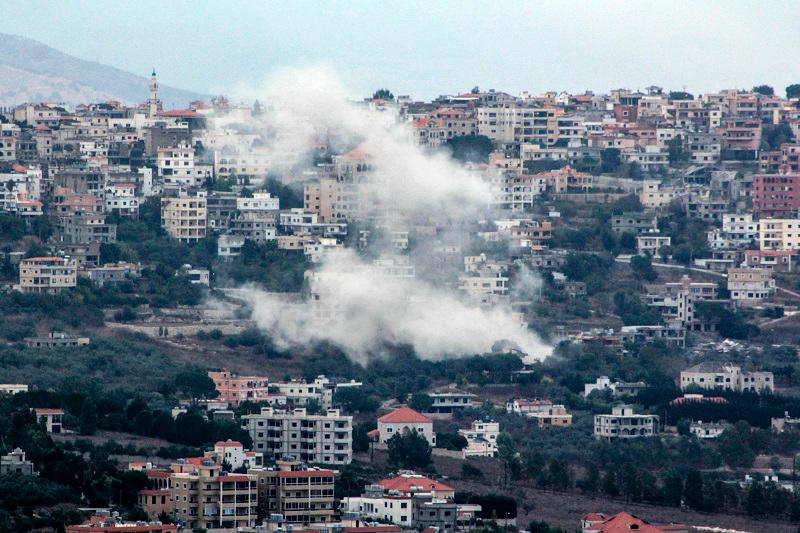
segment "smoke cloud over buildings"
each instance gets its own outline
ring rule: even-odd
[[[550,348],[522,324],[522,318],[507,306],[481,308],[467,301],[451,284],[447,285],[407,276],[391,276],[351,249],[327,253],[319,266],[308,275],[311,294],[304,303],[290,304],[255,288],[248,292],[254,319],[281,346],[327,340],[343,348],[352,357],[362,363],[387,344],[410,344],[421,358],[434,359],[490,352],[498,341],[507,341],[534,358],[548,356]],[[478,173],[467,170],[453,162],[445,152],[427,153],[413,142],[410,129],[388,112],[375,111],[349,101],[345,90],[331,70],[316,68],[284,71],[272,77],[258,96],[267,111],[256,120],[270,150],[295,167],[324,142],[341,152],[357,147],[368,156],[371,169],[368,181],[359,188],[387,219],[402,220],[410,226],[419,221],[447,224],[449,233],[485,214],[491,198],[489,186]],[[526,288],[534,283],[532,275],[525,274]]]

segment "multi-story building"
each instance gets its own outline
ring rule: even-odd
[[[568,413],[565,406],[560,405],[546,405],[539,409],[528,412],[526,416],[535,420],[539,428],[560,427],[566,427],[572,425],[572,414]]]
[[[238,527],[248,527],[256,525],[258,497],[257,476],[250,474],[231,474],[224,471],[222,466],[211,459],[202,459],[197,464],[193,464],[185,471],[174,472],[170,477],[170,491],[172,498],[172,510],[175,520],[183,527],[191,529],[225,529],[229,531],[236,531]]]
[[[120,216],[138,217],[139,207],[139,199],[136,195],[136,186],[132,183],[118,183],[106,186],[105,199],[105,209],[107,213],[117,212]]]
[[[657,255],[662,248],[671,246],[671,237],[669,236],[661,235],[657,230],[654,231],[643,233],[636,237],[637,249],[637,253],[640,255],[649,255],[653,256]]]
[[[641,212],[629,212],[618,215],[612,215],[611,220],[611,229],[615,234],[630,233],[636,235],[640,233],[657,229],[657,215],[651,211],[643,211]]]
[[[758,268],[782,272],[791,272],[797,270],[799,250],[744,250],[745,259],[744,266],[751,268]]]
[[[163,147],[157,149],[156,164],[159,175],[166,187],[201,187],[205,182],[213,177],[213,166],[196,163],[194,147],[182,143],[175,146]]]
[[[800,173],[780,173],[778,174],[756,174],[753,179],[752,198],[754,212],[763,218],[795,217],[800,209]]]
[[[33,410],[39,424],[44,424],[47,433],[58,434],[62,433],[63,428],[63,424],[62,420],[65,413],[62,409],[38,408]]]
[[[207,198],[204,190],[191,194],[181,190],[174,196],[165,196],[161,198],[161,225],[170,236],[183,242],[195,242],[205,238],[207,234]]]
[[[77,283],[77,264],[75,260],[68,257],[34,257],[21,260],[19,267],[19,280],[18,291],[29,293],[56,293],[65,289],[76,287]]]
[[[429,393],[432,400],[431,412],[436,413],[449,413],[468,408],[472,408],[475,404],[476,395],[468,392],[462,391],[452,386],[447,386],[435,390]]]
[[[263,376],[237,376],[224,368],[219,371],[209,371],[208,376],[214,383],[216,389],[219,394],[219,399],[228,403],[234,408],[238,407],[241,402],[249,401],[254,402],[265,401],[269,394],[269,382],[267,377]]]
[[[800,219],[762,218],[759,223],[759,246],[760,250],[795,250],[800,249]]]
[[[290,410],[278,410],[271,407],[262,407],[260,413],[242,416],[242,426],[250,435],[253,441],[254,450],[268,457],[278,459],[290,457],[303,462],[329,464],[349,464],[352,460],[352,416],[341,415],[339,409],[330,409],[321,414],[308,414],[305,408],[297,408]]]
[[[330,523],[334,521],[334,490],[335,472],[331,470],[305,467],[299,461],[285,461],[279,460],[276,464],[277,468],[267,468],[249,469],[248,474],[256,476],[258,489],[258,517],[263,519],[272,515],[282,515],[282,522],[290,524],[303,524],[310,525],[322,523]]]
[[[697,388],[709,390],[729,390],[739,392],[774,392],[774,377],[772,372],[744,372],[739,365],[730,363],[704,362],[680,372],[680,386],[682,390]]]
[[[648,208],[660,208],[668,205],[679,196],[679,192],[677,188],[663,186],[660,181],[654,180],[644,180],[642,183],[642,189],[639,196],[642,205]]]
[[[635,414],[631,406],[622,405],[613,407],[611,414],[600,414],[594,416],[594,436],[599,439],[605,439],[609,440],[638,438],[654,436],[658,431],[659,417],[655,415],[649,415]]]
[[[390,439],[396,435],[401,435],[407,432],[415,432],[424,437],[432,447],[436,445],[436,436],[433,430],[433,420],[426,416],[408,407],[401,407],[389,413],[378,418],[377,422],[378,442],[385,445]]]
[[[474,420],[469,429],[459,429],[458,433],[466,439],[468,444],[464,451],[464,457],[494,457],[497,452],[497,438],[500,432],[500,427],[499,422]]]
[[[25,453],[21,448],[17,447],[7,454],[0,457],[0,476],[5,475],[11,475],[15,474],[20,475],[34,475],[34,466],[32,462],[26,459]]]
[[[722,215],[722,229],[716,228],[708,233],[708,239],[710,247],[716,249],[741,248],[749,246],[758,239],[759,229],[759,223],[753,219],[753,215],[749,213],[738,214],[732,213],[727,213]]]
[[[747,304],[755,304],[771,297],[774,293],[776,289],[775,281],[772,276],[772,271],[767,269],[757,268],[732,268],[728,270],[727,286],[731,299],[738,303]]]

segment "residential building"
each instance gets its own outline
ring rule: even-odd
[[[33,410],[39,424],[44,424],[47,433],[58,434],[63,432],[62,419],[65,412],[61,409],[37,408]]]
[[[468,444],[464,451],[464,457],[494,457],[497,452],[497,438],[500,432],[500,426],[498,422],[492,421],[484,421],[476,420],[472,422],[470,429],[459,429],[458,433],[467,439]]]
[[[431,412],[436,413],[448,413],[467,408],[472,408],[475,404],[476,395],[460,390],[451,386],[438,389],[428,393],[432,400]]]
[[[7,454],[0,457],[0,476],[5,475],[26,475],[30,476],[34,475],[34,466],[32,462],[26,459],[25,453],[21,448],[17,447]]]
[[[239,235],[224,234],[219,236],[217,243],[218,251],[218,256],[224,259],[231,259],[240,255],[246,240],[245,236]]]
[[[798,266],[798,255],[800,251],[796,250],[744,250],[745,261],[744,264],[747,268],[757,268],[770,270],[776,272],[793,272],[797,270]]]
[[[172,510],[175,520],[183,527],[191,529],[226,529],[234,532],[239,527],[255,526],[257,519],[258,488],[256,475],[247,474],[233,474],[223,471],[222,466],[211,459],[196,458],[200,461],[186,465],[177,465],[170,477],[170,492],[172,496]]]
[[[334,483],[336,474],[333,470],[304,467],[301,462],[278,460],[275,467],[267,468],[249,469],[248,474],[256,476],[258,489],[258,514],[260,519],[276,515],[282,515],[282,522],[289,524],[325,524],[334,522]]]
[[[219,399],[228,403],[231,407],[236,408],[241,403],[247,401],[256,402],[265,401],[269,394],[269,382],[267,377],[263,376],[237,376],[224,368],[219,371],[209,371],[208,376],[214,383],[216,389],[219,394]]]
[[[679,190],[673,187],[669,187],[663,186],[661,182],[657,180],[644,180],[642,183],[642,189],[639,195],[639,198],[643,206],[647,208],[660,208],[668,206],[674,200],[678,198],[679,194]]]
[[[769,298],[775,293],[776,287],[775,281],[772,276],[772,270],[757,268],[732,268],[728,270],[727,287],[730,293],[731,299],[742,304],[754,304],[759,303]]]
[[[207,234],[207,200],[205,190],[190,194],[181,189],[175,196],[165,196],[161,198],[161,225],[170,237],[189,243],[204,239]]]
[[[278,410],[272,407],[262,407],[260,413],[242,416],[242,428],[248,431],[253,441],[254,450],[268,457],[278,459],[290,457],[303,462],[329,464],[349,464],[352,460],[352,416],[341,415],[339,409],[329,409],[325,413],[314,415],[308,414],[305,408],[296,408],[289,410]]]
[[[616,234],[629,233],[637,235],[643,232],[649,232],[657,229],[657,216],[654,212],[648,211],[630,212],[617,215],[612,215],[611,220],[611,229]]]
[[[671,237],[662,235],[657,230],[638,235],[636,238],[637,248],[637,253],[640,255],[647,255],[654,256],[658,255],[661,249],[671,245]]]
[[[46,336],[27,337],[23,339],[27,347],[38,348],[51,348],[87,346],[90,342],[90,337],[80,337],[64,332],[57,332],[53,331]]]
[[[759,225],[759,246],[760,250],[795,250],[800,249],[800,219],[761,218]]]
[[[177,533],[177,526],[173,524],[163,524],[157,521],[153,522],[143,522],[123,521],[117,512],[112,513],[98,513],[81,523],[66,526],[66,533]]]
[[[719,423],[698,421],[691,421],[689,429],[690,433],[699,439],[712,439],[719,438],[726,429],[731,426],[723,422]]]
[[[21,260],[19,267],[19,281],[18,290],[27,293],[56,293],[62,290],[75,287],[77,283],[77,262],[69,257],[34,257]]]
[[[408,432],[415,432],[424,437],[432,447],[436,445],[436,436],[433,430],[433,420],[426,416],[408,407],[401,407],[377,419],[378,442],[385,445],[390,439],[396,435]]]
[[[772,372],[752,372],[742,371],[741,366],[731,363],[703,362],[689,368],[680,373],[680,386],[682,390],[697,388],[709,390],[729,390],[739,392],[774,392],[774,377]]]
[[[581,533],[618,533],[628,531],[636,531],[640,533],[689,533],[689,526],[682,524],[673,523],[665,524],[652,524],[626,512],[622,512],[615,515],[610,516],[600,513],[589,513],[584,516],[581,522]]]
[[[28,392],[29,388],[27,384],[0,384],[0,394],[5,394],[12,395],[23,392]]]
[[[752,200],[754,213],[763,218],[778,218],[785,217],[789,218],[796,217],[800,208],[800,173],[785,173],[781,174],[755,174],[753,181]]]
[[[526,416],[535,420],[539,428],[560,427],[566,427],[572,425],[572,414],[568,413],[564,405],[548,405],[539,410],[528,412]]]
[[[151,520],[155,520],[163,514],[170,516],[172,515],[172,502],[171,493],[169,488],[158,488],[154,489],[143,489],[138,492],[138,504]]]
[[[595,415],[594,420],[594,434],[596,438],[609,440],[638,438],[655,436],[659,429],[659,417],[655,415],[649,415],[635,414],[632,406],[621,405],[612,408],[612,413]]]

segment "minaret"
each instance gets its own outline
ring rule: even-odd
[[[150,89],[149,108],[149,118],[155,118],[158,112],[158,100],[157,96],[158,86],[155,69],[153,69],[151,77]]]

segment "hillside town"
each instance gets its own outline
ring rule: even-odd
[[[0,531],[135,532],[199,531],[361,533],[485,531],[680,532],[706,527],[760,531],[795,531],[800,518],[796,471],[800,443],[800,335],[800,83],[778,91],[766,85],[699,94],[656,87],[570,94],[563,91],[517,95],[476,87],[423,102],[382,88],[358,102],[329,102],[330,110],[345,108],[362,130],[344,132],[325,121],[305,125],[287,120],[281,99],[243,103],[221,96],[174,110],[161,103],[156,71],[151,72],[148,99],[135,106],[108,100],[77,105],[36,101],[0,109],[0,456]],[[309,138],[293,144],[299,129]]]

